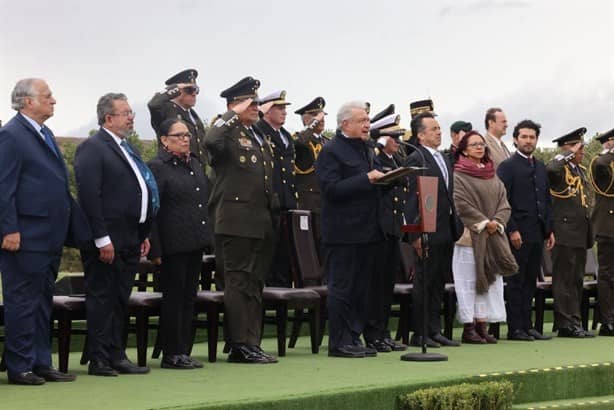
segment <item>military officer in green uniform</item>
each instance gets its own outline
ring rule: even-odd
[[[177,118],[183,120],[187,126],[189,131],[192,136],[190,142],[190,151],[195,154],[199,161],[210,177],[210,170],[206,167],[208,160],[204,147],[205,129],[201,120],[193,108],[196,103],[196,97],[199,93],[200,89],[196,82],[198,72],[194,69],[187,69],[171,77],[165,82],[166,86],[164,90],[155,94],[148,104],[151,117],[151,124],[158,137],[160,124],[165,120],[169,118]]]
[[[215,216],[214,227],[216,247],[216,256],[222,258],[225,284],[224,297],[227,331],[226,339],[230,349],[228,361],[246,363],[272,363],[278,360],[260,349],[262,319],[262,292],[265,278],[271,266],[275,225],[278,224],[278,199],[273,189],[272,181],[273,165],[272,150],[266,139],[252,127],[258,120],[257,90],[260,83],[251,77],[246,77],[221,93],[221,97],[226,98],[228,111],[216,120],[205,138],[205,144],[211,156],[211,163],[216,175],[209,201],[210,213]]]
[[[552,141],[557,142],[560,152],[546,167],[553,201],[552,208],[556,243],[552,251],[553,273],[553,289],[555,320],[559,337],[572,337],[576,338],[593,337],[592,333],[582,328],[580,310],[586,259],[586,250],[592,247],[593,239],[590,220],[589,189],[586,170],[581,164],[584,154],[583,136],[586,132],[586,128],[580,128]]]
[[[320,190],[315,170],[316,160],[323,146],[328,140],[323,134],[325,127],[325,99],[319,96],[315,98],[306,105],[296,110],[295,114],[300,115],[305,128],[301,131],[293,134],[296,156],[294,165],[296,185],[299,199],[299,209],[310,210],[312,214],[313,228],[318,250],[320,252],[320,226],[321,204]]]
[[[592,221],[597,243],[599,271],[598,282],[599,308],[601,323],[599,336],[614,336],[614,171],[614,129],[597,136],[597,139],[602,143],[603,151],[592,160],[590,168],[590,179],[595,192],[595,202],[592,214]]]

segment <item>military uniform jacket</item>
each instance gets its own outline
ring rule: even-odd
[[[382,189],[381,212],[380,211],[382,231],[388,236],[399,238],[402,236],[401,229],[401,225],[405,223],[404,218],[404,209],[406,205],[406,201],[408,189],[408,183],[407,178],[399,178],[389,185],[383,186]],[[397,160],[381,151],[377,156],[379,163],[379,167],[382,172],[387,172],[395,169],[399,167]]]
[[[295,162],[296,166],[296,183],[299,201],[299,207],[317,214],[321,214],[321,195],[318,180],[315,169],[317,157],[322,149],[327,140],[321,137],[316,137],[313,128],[309,126],[302,131],[296,134],[294,140],[296,156]]]
[[[595,203],[592,214],[592,220],[593,228],[597,237],[603,237],[614,238],[614,176],[613,172],[614,156],[614,152],[611,150],[603,152],[592,160],[591,167],[591,181],[595,191]]]
[[[190,149],[200,163],[204,165],[208,164],[208,159],[204,147],[205,129],[201,120],[193,109],[186,110],[171,100],[172,97],[165,93],[156,93],[148,104],[151,117],[151,124],[157,135],[159,134],[159,126],[165,120],[171,118],[177,118],[183,120],[186,124],[189,131],[192,135],[190,142]]]
[[[556,243],[563,246],[589,249],[593,243],[592,231],[589,218],[590,214],[587,182],[584,169],[581,165],[574,168],[565,160],[569,156],[558,155],[546,165],[551,194],[553,198],[553,220]]]
[[[298,195],[296,190],[295,171],[294,169],[295,155],[294,143],[289,132],[282,127],[280,131],[286,138],[288,142],[288,146],[286,147],[280,136],[279,132],[275,131],[266,121],[262,120],[257,123],[255,127],[271,144],[274,156],[273,185],[275,191],[278,195],[281,209],[296,209]]]
[[[542,242],[552,231],[552,214],[551,207],[552,199],[550,194],[545,165],[540,161],[534,158],[534,165],[530,164],[529,160],[516,152],[513,156],[502,162],[497,169],[497,175],[506,187],[508,201],[511,207],[511,215],[506,227],[507,232],[519,231],[524,242]]]
[[[211,155],[211,163],[216,175],[209,201],[210,215],[215,215],[214,233],[218,234],[252,238],[263,239],[266,232],[270,231],[279,208],[278,198],[273,189],[273,156],[271,148],[262,136],[262,147],[252,133],[240,123],[238,116],[234,111],[228,111],[218,120],[205,137],[205,144]]]

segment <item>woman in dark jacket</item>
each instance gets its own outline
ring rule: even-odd
[[[149,163],[158,185],[160,197],[160,208],[153,225],[151,237],[152,247],[149,258],[161,266],[160,285],[163,295],[160,323],[160,339],[163,351],[162,368],[187,369],[202,367],[201,363],[190,357],[192,326],[195,298],[201,268],[203,249],[211,245],[207,216],[208,181],[199,162],[190,151],[190,140],[191,136],[187,127],[181,120],[173,118],[163,121],[159,128],[161,146],[157,157]]]

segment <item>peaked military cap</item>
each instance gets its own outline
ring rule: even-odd
[[[399,125],[400,121],[400,115],[396,114],[389,114],[384,117],[379,119],[376,121],[371,123],[371,129],[378,129],[380,130],[385,129]]]
[[[176,74],[165,81],[165,85],[168,85],[184,83],[191,83],[195,84],[198,76],[197,70],[193,69],[186,69]]]
[[[228,103],[236,100],[240,100],[248,98],[258,98],[257,91],[260,85],[260,81],[255,79],[251,77],[246,77],[241,80],[232,86],[221,92],[220,96],[226,99]]]
[[[259,99],[259,104],[264,104],[273,101],[273,105],[289,105],[292,103],[285,101],[286,95],[286,91],[284,90],[279,90]]]
[[[614,138],[614,129],[612,129],[608,131],[604,133],[603,133],[596,137],[596,138],[599,142],[604,143],[609,140],[613,140]]]
[[[432,99],[428,99],[424,100],[415,101],[410,103],[410,114],[412,119],[419,114],[426,112],[434,112],[434,107]]]
[[[371,114],[370,113],[371,104],[369,102],[365,102],[365,110],[367,114]]]
[[[574,144],[579,142],[583,142],[583,137],[587,130],[584,126],[569,133],[557,138],[553,139],[552,142],[555,142],[560,146],[571,144]]]
[[[296,114],[302,115],[307,113],[312,114],[316,114],[323,110],[326,104],[324,98],[320,97],[316,97],[316,98],[306,105],[296,110],[295,113]]]
[[[461,131],[470,132],[473,128],[471,123],[469,122],[461,121],[457,121],[452,124],[450,128],[451,132],[457,133]]]
[[[392,114],[394,114],[395,110],[395,108],[394,104],[390,104],[389,106],[382,111],[373,116],[370,121],[371,123],[372,124],[381,119]]]

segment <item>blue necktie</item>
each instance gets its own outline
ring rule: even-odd
[[[122,140],[120,144],[130,155],[136,164],[144,180],[150,191],[151,195],[151,203],[153,212],[153,216],[155,216],[159,210],[160,204],[158,187],[152,172],[139,156],[135,154],[135,153],[126,141],[127,140]]]
[[[44,136],[44,139],[46,143],[54,154],[59,158],[60,156],[56,149],[54,144],[53,141],[53,136],[51,130],[45,126],[41,126],[41,132]]]

